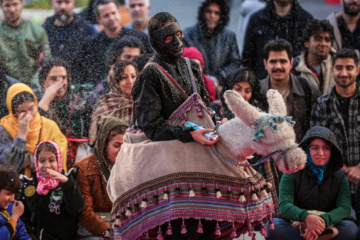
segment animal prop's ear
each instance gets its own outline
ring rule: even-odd
[[[282,96],[277,90],[271,89],[266,93],[269,105],[269,112],[270,114],[275,116],[279,115],[282,116],[286,116],[286,106],[284,100]]]
[[[252,106],[248,103],[248,102],[244,100],[240,93],[237,92],[232,90],[229,90],[225,92],[224,96],[225,100],[229,107],[232,112],[241,120],[245,123],[245,124],[250,125],[253,123],[263,115],[256,108]]]

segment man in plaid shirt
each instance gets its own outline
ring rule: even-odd
[[[312,126],[317,125],[324,126],[332,130],[336,136],[338,142],[343,154],[344,160],[344,164],[343,168],[350,183],[352,195],[354,195],[357,184],[360,178],[360,131],[360,92],[359,87],[356,83],[356,78],[359,72],[357,53],[352,49],[341,49],[336,53],[334,57],[332,70],[336,83],[329,93],[318,98],[312,109],[310,124]]]

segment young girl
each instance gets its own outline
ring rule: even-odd
[[[77,215],[83,211],[85,207],[84,199],[81,194],[79,186],[72,175],[73,169],[69,170],[69,175],[65,175],[62,166],[62,156],[59,148],[54,142],[48,141],[42,141],[37,147],[35,151],[34,162],[36,171],[31,178],[24,181],[20,196],[20,200],[24,202],[25,210],[23,220],[27,226],[28,230],[32,232],[37,238],[44,239],[62,239],[66,240],[70,239],[74,239],[77,227]]]

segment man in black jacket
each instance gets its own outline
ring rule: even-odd
[[[265,78],[267,74],[263,64],[263,48],[268,41],[282,38],[290,42],[294,50],[294,56],[300,55],[302,48],[303,50],[302,32],[303,28],[309,20],[313,19],[312,15],[303,9],[299,4],[297,0],[270,0],[267,4],[265,8],[253,14],[250,18],[246,33],[244,44],[244,48],[241,62],[243,66],[248,67],[254,70],[258,78],[261,79]]]
[[[124,28],[120,23],[121,17],[119,11],[119,3],[115,0],[100,0],[96,2],[96,9],[97,21],[104,27],[103,31],[99,33],[91,40],[86,43],[79,57],[80,61],[80,65],[79,69],[82,69],[81,77],[80,81],[83,83],[92,83],[96,85],[103,79],[107,76],[105,69],[107,55],[112,45],[116,40],[125,36],[133,36],[138,38],[144,45],[147,52],[151,52],[153,51],[151,47],[146,34],[133,29]]]
[[[71,68],[71,73],[74,79],[78,79],[77,75],[78,71],[76,67],[76,60],[86,40],[94,36],[97,32],[89,23],[81,18],[73,12],[75,5],[75,0],[52,0],[52,6],[55,12],[54,16],[47,18],[43,26],[45,29],[49,38],[50,46],[53,57],[59,57],[68,63]]]
[[[202,53],[204,60],[204,74],[212,78],[215,84],[220,83],[221,86],[229,73],[240,66],[240,57],[235,33],[225,27],[229,20],[229,8],[226,1],[220,0],[205,0],[199,8],[198,17],[198,23],[195,25],[184,30],[185,42],[185,46],[192,46],[198,49]]]

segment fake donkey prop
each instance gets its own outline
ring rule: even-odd
[[[143,134],[126,133],[123,145],[111,172],[107,187],[109,197],[113,201],[111,238],[127,240],[133,240],[143,236],[148,240],[147,231],[159,227],[157,239],[162,239],[165,234],[172,235],[171,220],[183,219],[183,223],[181,233],[187,233],[186,225],[184,219],[194,218],[199,220],[197,233],[203,233],[201,220],[213,220],[232,223],[232,230],[227,232],[232,238],[247,232],[255,239],[252,226],[262,224],[261,233],[266,236],[265,221],[271,218],[274,208],[270,191],[271,186],[248,164],[247,160],[255,151],[259,154],[274,156],[277,168],[286,173],[296,172],[304,167],[306,160],[306,156],[302,149],[296,147],[294,131],[292,125],[291,117],[285,117],[286,109],[282,96],[276,90],[271,90],[267,93],[270,109],[270,114],[261,112],[243,99],[240,94],[234,91],[225,92],[225,98],[230,108],[237,117],[219,127],[220,138],[215,146],[205,146],[195,142],[183,143],[177,140],[170,141],[154,142],[145,139]],[[209,115],[205,114],[201,117],[188,116],[198,111],[187,111],[187,118],[199,125],[209,128],[214,126]],[[168,224],[166,233],[161,231],[159,225]],[[221,235],[219,223],[214,230],[216,235]],[[171,124],[180,125],[181,117]]]

